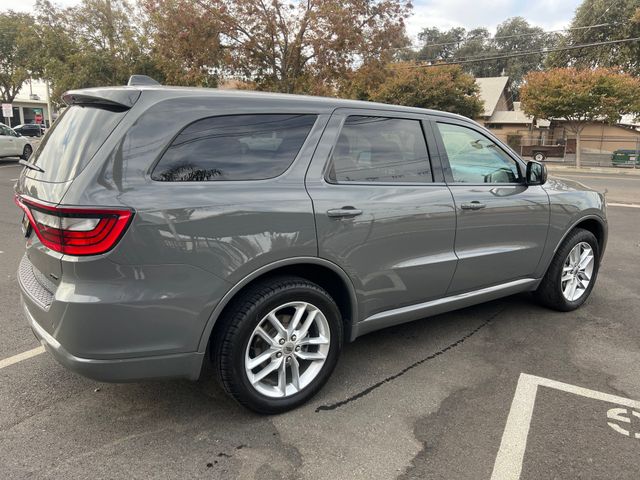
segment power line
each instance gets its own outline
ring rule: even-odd
[[[610,22],[608,23],[603,23],[584,26],[566,28],[557,30],[547,31],[508,35],[503,36],[491,37],[490,40],[505,39],[511,38],[535,36],[540,35],[564,32],[609,26],[615,26],[624,24],[628,22]],[[457,41],[438,43],[413,46],[419,48],[427,48],[441,46],[456,45],[470,39],[468,38]],[[473,39],[474,37],[469,38]]]
[[[534,50],[519,52],[514,52],[506,54],[494,56],[468,57],[462,57],[462,60],[457,60],[442,62],[438,59],[424,60],[425,64],[413,65],[409,65],[399,66],[402,68],[412,68],[431,67],[447,65],[454,65],[472,63],[483,61],[531,55],[544,54],[552,52],[594,47],[604,45],[617,44],[631,42],[640,40],[640,37],[598,42],[569,46],[565,47],[547,48],[540,50]]]
[[[618,3],[619,0],[612,0],[603,13],[599,16],[597,21],[601,21],[604,17],[615,3]],[[592,3],[591,7],[589,11],[590,12],[595,9],[596,2]],[[591,27],[590,26],[587,30],[588,33],[588,31]]]
[[[609,5],[606,8],[603,13],[599,15],[596,21],[597,22],[601,21],[605,16],[614,4],[619,2],[619,0],[611,0]],[[593,2],[588,10],[583,15],[586,16],[595,10],[596,2]],[[582,28],[586,29],[585,34],[587,34],[594,25],[588,25],[590,26],[578,27],[575,28]],[[561,39],[561,44],[566,45],[567,43],[567,38],[565,37]],[[577,16],[578,12],[577,11],[574,17],[574,21]],[[624,21],[619,23],[625,23]]]

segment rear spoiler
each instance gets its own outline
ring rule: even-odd
[[[72,105],[89,106],[116,111],[124,111],[130,109],[136,102],[142,93],[139,89],[117,88],[99,88],[76,90],[69,91],[63,94],[62,98],[65,103],[70,106]]]

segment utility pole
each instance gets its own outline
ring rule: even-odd
[[[52,125],[52,108],[50,98],[50,90],[49,81],[45,79],[46,89],[47,113],[47,114],[49,125],[49,129]]]

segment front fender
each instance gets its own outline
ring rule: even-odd
[[[597,222],[598,230],[602,233],[601,238],[600,252],[601,258],[605,250],[608,231],[606,216],[606,203],[604,195],[576,181],[551,176],[543,188],[547,191],[550,201],[550,225],[546,245],[539,265],[536,271],[539,278],[543,277],[557,250],[570,231],[583,222]]]

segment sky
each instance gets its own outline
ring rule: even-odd
[[[496,26],[504,20],[516,16],[522,16],[532,24],[541,27],[546,30],[554,30],[566,28],[573,16],[575,10],[582,0],[414,0],[413,15],[407,20],[407,30],[411,37],[415,38],[422,28],[434,26],[444,29],[460,26],[470,29],[477,27],[487,27],[490,31],[494,31]],[[12,9],[22,11],[33,11],[35,0],[0,0],[0,11]],[[63,6],[71,6],[77,4],[80,0],[53,0],[57,4]]]
[[[469,29],[477,27],[485,27],[493,32],[499,23],[511,17],[522,16],[531,24],[541,27],[545,30],[556,30],[566,28],[573,17],[576,8],[581,4],[583,0],[414,0],[413,16],[407,21],[407,31],[413,38],[425,27],[435,26],[441,29],[447,29],[460,26]]]

